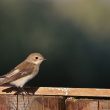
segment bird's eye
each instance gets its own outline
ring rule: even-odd
[[[38,57],[35,57],[35,59],[38,59]]]

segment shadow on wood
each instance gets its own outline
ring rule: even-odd
[[[29,95],[34,95],[36,91],[37,91],[39,87],[37,87],[29,88],[31,87],[23,88],[23,90],[18,89],[20,88],[14,87],[8,87],[10,88],[3,89],[2,92],[11,93],[11,92],[15,92],[14,95],[22,94],[24,92]]]

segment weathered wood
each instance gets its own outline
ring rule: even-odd
[[[66,106],[66,110],[110,110],[110,99],[75,99],[74,97],[70,97],[68,98],[67,98],[65,102]]]
[[[27,96],[19,95],[0,95],[0,110],[63,110],[64,105],[63,100],[63,98],[62,97],[54,96],[34,96],[28,95],[30,96],[26,95]]]
[[[65,101],[65,108],[64,105],[64,98],[60,96],[29,96],[25,95],[27,96],[19,95],[0,95],[0,110],[110,110],[110,99],[103,100],[101,99],[76,99],[73,97],[67,97],[67,99]]]
[[[28,88],[31,92],[33,90],[36,96],[37,95],[51,95],[56,96],[54,95],[65,96],[85,96],[90,97],[88,96],[93,97],[110,97],[110,89],[102,89],[88,88],[62,88],[48,87],[41,87],[37,88]],[[3,90],[9,88],[7,87],[0,87],[0,94],[14,94],[15,92],[16,91],[12,91],[8,93],[4,92],[2,92]]]
[[[30,88],[25,88],[26,91],[30,93],[32,94],[31,95],[13,95],[16,91],[16,89],[9,88],[5,87],[0,87],[0,110],[110,110],[110,89],[99,89],[91,88],[93,89],[81,88],[54,88],[50,87]],[[34,94],[31,93],[36,93]]]
[[[110,100],[99,100],[99,110],[110,110]]]
[[[66,104],[66,110],[99,110],[98,107],[98,101],[97,100],[85,99],[74,99],[72,96],[71,98],[67,98],[65,102]]]
[[[42,94],[49,95],[56,95],[71,96],[83,96],[98,97],[110,97],[110,89],[102,89],[88,88],[56,88],[48,87],[50,88],[46,87],[42,88],[44,87],[42,87],[38,89],[35,93],[35,94],[40,95],[44,95]]]
[[[16,109],[17,105],[17,97],[14,95],[0,95],[0,110],[18,110]]]

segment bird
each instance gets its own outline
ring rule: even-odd
[[[9,72],[7,74],[0,76],[0,85],[5,85],[5,84],[7,85],[8,84],[15,87],[19,88],[23,88],[23,87],[28,81],[32,79],[37,75],[39,71],[40,65],[44,60],[47,60],[39,53],[32,53],[30,54],[29,54],[25,60],[19,64],[13,69]]]

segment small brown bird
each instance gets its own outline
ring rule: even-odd
[[[42,62],[43,61],[45,60],[43,56],[39,53],[33,53],[29,55],[23,62],[18,65],[12,70],[8,73],[7,74],[0,77],[0,85],[8,84],[13,85],[19,88],[20,87],[21,89],[24,85],[26,83],[38,74],[40,65]]]

